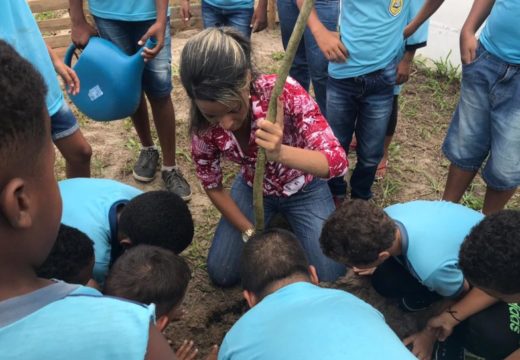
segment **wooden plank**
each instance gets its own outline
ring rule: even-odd
[[[44,39],[51,48],[58,48],[67,47],[70,45],[71,41],[70,34],[65,34],[67,35],[60,35],[49,37],[45,37]]]
[[[71,24],[69,16],[64,18],[47,20],[43,20],[37,23],[42,33],[46,32],[50,32],[64,30],[68,30],[71,28]]]
[[[68,0],[30,0],[28,3],[33,13],[39,13],[49,11],[60,10],[69,8]]]

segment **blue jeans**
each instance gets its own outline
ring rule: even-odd
[[[328,73],[328,61],[319,48],[309,28],[307,27],[298,48],[290,70],[290,76],[297,80],[308,92],[311,79],[313,85],[315,97],[318,104],[323,115],[327,118],[326,99]],[[299,14],[299,10],[296,4],[296,0],[277,0],[277,4],[283,45],[284,49],[286,48]],[[331,31],[336,31],[339,13],[339,0],[316,0],[314,7],[320,20],[327,29]]]
[[[472,63],[463,65],[460,99],[451,122],[442,148],[445,155],[455,166],[467,171],[477,171],[485,161],[482,171],[482,177],[490,188],[500,191],[505,191],[517,188],[520,184],[520,65],[509,64],[489,52],[480,44],[477,50],[476,58]]]
[[[254,11],[254,8],[228,9],[224,9],[216,7],[202,0],[201,10],[204,28],[229,26],[235,28],[248,38],[251,36],[251,22]]]
[[[315,266],[321,281],[334,281],[340,276],[344,275],[346,270],[344,266],[326,257],[321,250],[319,239],[323,223],[334,210],[334,206],[330,192],[325,181],[321,179],[315,179],[297,193],[289,197],[264,196],[265,221],[267,225],[276,213],[280,213],[285,216],[305,251],[310,264]],[[232,286],[239,282],[240,278],[239,269],[240,258],[243,246],[241,232],[234,227],[229,221],[222,217],[217,227],[208,256],[207,266],[209,275],[213,282],[221,286]],[[233,184],[231,191],[231,196],[245,216],[253,223],[254,215],[252,193],[252,188],[246,184],[241,175],[238,175]]]
[[[69,106],[66,100],[63,100],[62,106],[60,108],[56,113],[51,116],[51,128],[52,140],[55,141],[69,136],[79,130],[79,126],[77,120]]]
[[[142,86],[144,91],[148,97],[158,99],[170,96],[172,89],[171,58],[171,37],[169,25],[167,26],[165,32],[164,46],[158,54],[151,60],[146,62],[143,74]],[[138,41],[155,22],[155,20],[139,21],[123,21],[106,19],[94,17],[97,28],[101,37],[109,40],[119,47],[122,51],[129,55],[135,54],[140,48]],[[166,23],[169,24],[169,17]]]
[[[372,195],[371,187],[374,181],[378,165],[383,156],[385,136],[392,109],[393,97],[393,89],[396,79],[396,63],[392,62],[383,69],[367,74],[352,78],[340,79],[329,78],[327,93],[328,122],[344,149],[348,151],[353,134],[355,131],[357,142],[357,163],[350,180],[352,198],[370,199]],[[346,184],[343,177],[330,179],[329,184],[333,195],[346,195]]]

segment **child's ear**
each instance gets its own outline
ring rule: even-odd
[[[380,264],[389,258],[391,255],[388,251],[384,251],[378,254],[378,263]]]
[[[308,269],[309,273],[310,280],[312,284],[317,285],[319,284],[319,277],[318,277],[316,268],[312,265],[310,265]]]
[[[243,290],[243,296],[251,309],[253,307],[258,303],[258,300],[256,296],[253,292],[247,290]]]
[[[167,315],[163,315],[156,319],[155,327],[161,332],[163,332],[166,328],[168,325],[170,321]]]
[[[3,188],[0,194],[0,209],[9,224],[14,228],[20,229],[23,228],[29,228],[32,224],[32,217],[29,210],[30,206],[30,202],[25,190],[25,182],[19,178],[14,178],[7,183]]]

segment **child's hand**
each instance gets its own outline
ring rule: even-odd
[[[75,46],[81,49],[85,47],[89,40],[91,36],[94,36],[98,34],[97,30],[91,25],[88,22],[84,21],[78,24],[73,24],[71,28],[71,39]]]
[[[410,336],[403,340],[404,346],[412,345],[412,353],[420,360],[431,360],[431,357],[436,339],[433,333],[426,328],[421,331]]]
[[[349,55],[345,45],[341,42],[340,38],[339,33],[323,29],[323,30],[314,34],[315,39],[321,51],[328,61],[335,62],[345,62]]]
[[[156,41],[156,45],[151,49],[144,47],[142,54],[146,61],[153,59],[160,51],[163,48],[166,28],[166,22],[156,21],[147,31],[141,38],[138,42],[138,45],[143,46],[150,37],[154,37]]]
[[[353,267],[352,269],[356,275],[363,276],[367,276],[372,275],[375,271],[377,267],[368,268],[362,269],[356,268],[358,267]]]
[[[194,342],[192,341],[184,340],[184,341],[175,354],[178,359],[181,360],[191,360],[196,358],[198,352],[198,348],[194,347]]]
[[[453,331],[454,327],[459,323],[446,311],[441,314],[437,316],[433,317],[428,321],[427,326],[430,330],[436,337],[440,341],[445,341],[447,337],[449,337]]]
[[[181,0],[180,14],[182,19],[185,25],[190,19],[191,19],[192,15],[190,8],[189,0]]]
[[[397,71],[396,84],[399,85],[404,83],[408,81],[411,71],[411,61],[405,58],[403,58],[399,63],[397,67]]]
[[[210,352],[207,357],[206,360],[217,360],[219,347],[217,345],[213,345]]]
[[[476,51],[478,46],[478,42],[475,36],[475,34],[467,31],[462,31],[460,35],[460,46],[461,60],[462,64],[469,64],[475,60],[476,56]]]
[[[77,95],[80,90],[80,81],[75,71],[64,63],[61,59],[57,59],[54,63],[55,70],[60,76],[63,80],[66,86],[68,93],[72,95]]]
[[[256,137],[255,141],[257,145],[265,149],[266,156],[269,161],[280,162],[282,149],[282,145],[284,125],[284,114],[283,101],[280,96],[277,100],[277,114],[275,123],[271,123],[264,119],[259,121],[258,125],[260,129],[256,130]]]
[[[264,6],[258,5],[255,10],[252,17],[251,22],[251,26],[250,24],[253,33],[262,31],[263,30],[267,27],[268,23],[267,22],[267,11],[266,6]]]

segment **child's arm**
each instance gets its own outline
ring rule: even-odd
[[[404,31],[404,37],[407,38],[413,34],[426,20],[434,14],[444,1],[445,0],[426,0],[423,6],[419,12],[414,18],[406,27]]]
[[[267,26],[267,6],[268,0],[259,0],[256,8],[252,17],[251,24],[252,32],[258,32],[264,30]]]
[[[64,82],[67,88],[67,93],[74,95],[78,94],[80,90],[80,81],[76,74],[74,70],[65,64],[54,52],[50,46],[46,44],[48,52],[56,72],[60,75]]]
[[[519,360],[520,358],[520,349],[517,350],[511,354],[506,358],[504,359],[507,360]]]
[[[412,62],[415,55],[416,50],[414,48],[413,50],[409,50],[405,51],[403,58],[402,58],[397,67],[397,72],[396,85],[400,85],[408,81],[410,75]]]
[[[154,58],[160,51],[164,47],[165,32],[168,25],[168,32],[169,30],[169,24],[167,24],[167,18],[168,0],[155,0],[156,8],[156,21],[147,31],[141,38],[138,43],[141,47],[145,44],[146,40],[153,36],[156,41],[156,45],[152,48],[144,47],[142,54],[146,61]]]
[[[327,157],[319,151],[299,148],[293,146],[282,144],[284,124],[284,107],[282,98],[278,98],[277,103],[278,108],[277,111],[276,123],[271,123],[266,120],[259,121],[258,125],[260,129],[255,132],[256,137],[255,141],[257,145],[265,149],[267,160],[282,163],[288,167],[299,170],[320,177],[325,178],[329,177],[329,166]]]
[[[73,43],[79,48],[83,48],[88,42],[90,37],[97,34],[97,31],[86,21],[85,16],[83,9],[83,0],[69,0],[69,9],[71,21],[71,38]]]
[[[345,62],[348,57],[348,52],[344,44],[342,43],[338,32],[329,31],[321,22],[315,9],[313,8],[308,18],[307,25],[314,37],[321,51],[328,60],[332,62]],[[297,5],[300,10],[304,0],[297,0]]]
[[[151,322],[149,326],[149,331],[148,342],[146,351],[145,360],[172,360],[177,359],[175,355],[169,345],[167,341],[158,329]]]
[[[443,341],[452,333],[454,327],[462,321],[494,304],[498,301],[496,298],[492,297],[481,290],[477,288],[473,288],[459,301],[447,308],[444,312],[437,316],[432,318],[428,322],[427,326],[435,333],[438,340]]]
[[[476,51],[478,44],[475,34],[485,20],[489,15],[494,4],[495,0],[475,0],[461,31],[460,38],[460,46],[461,60],[464,65],[472,62],[476,55]]]
[[[433,352],[434,345],[436,341],[435,334],[427,328],[426,328],[421,331],[414,334],[408,337],[403,340],[404,345],[408,347],[410,345],[412,346],[411,351],[418,359],[423,360],[430,360]]]

